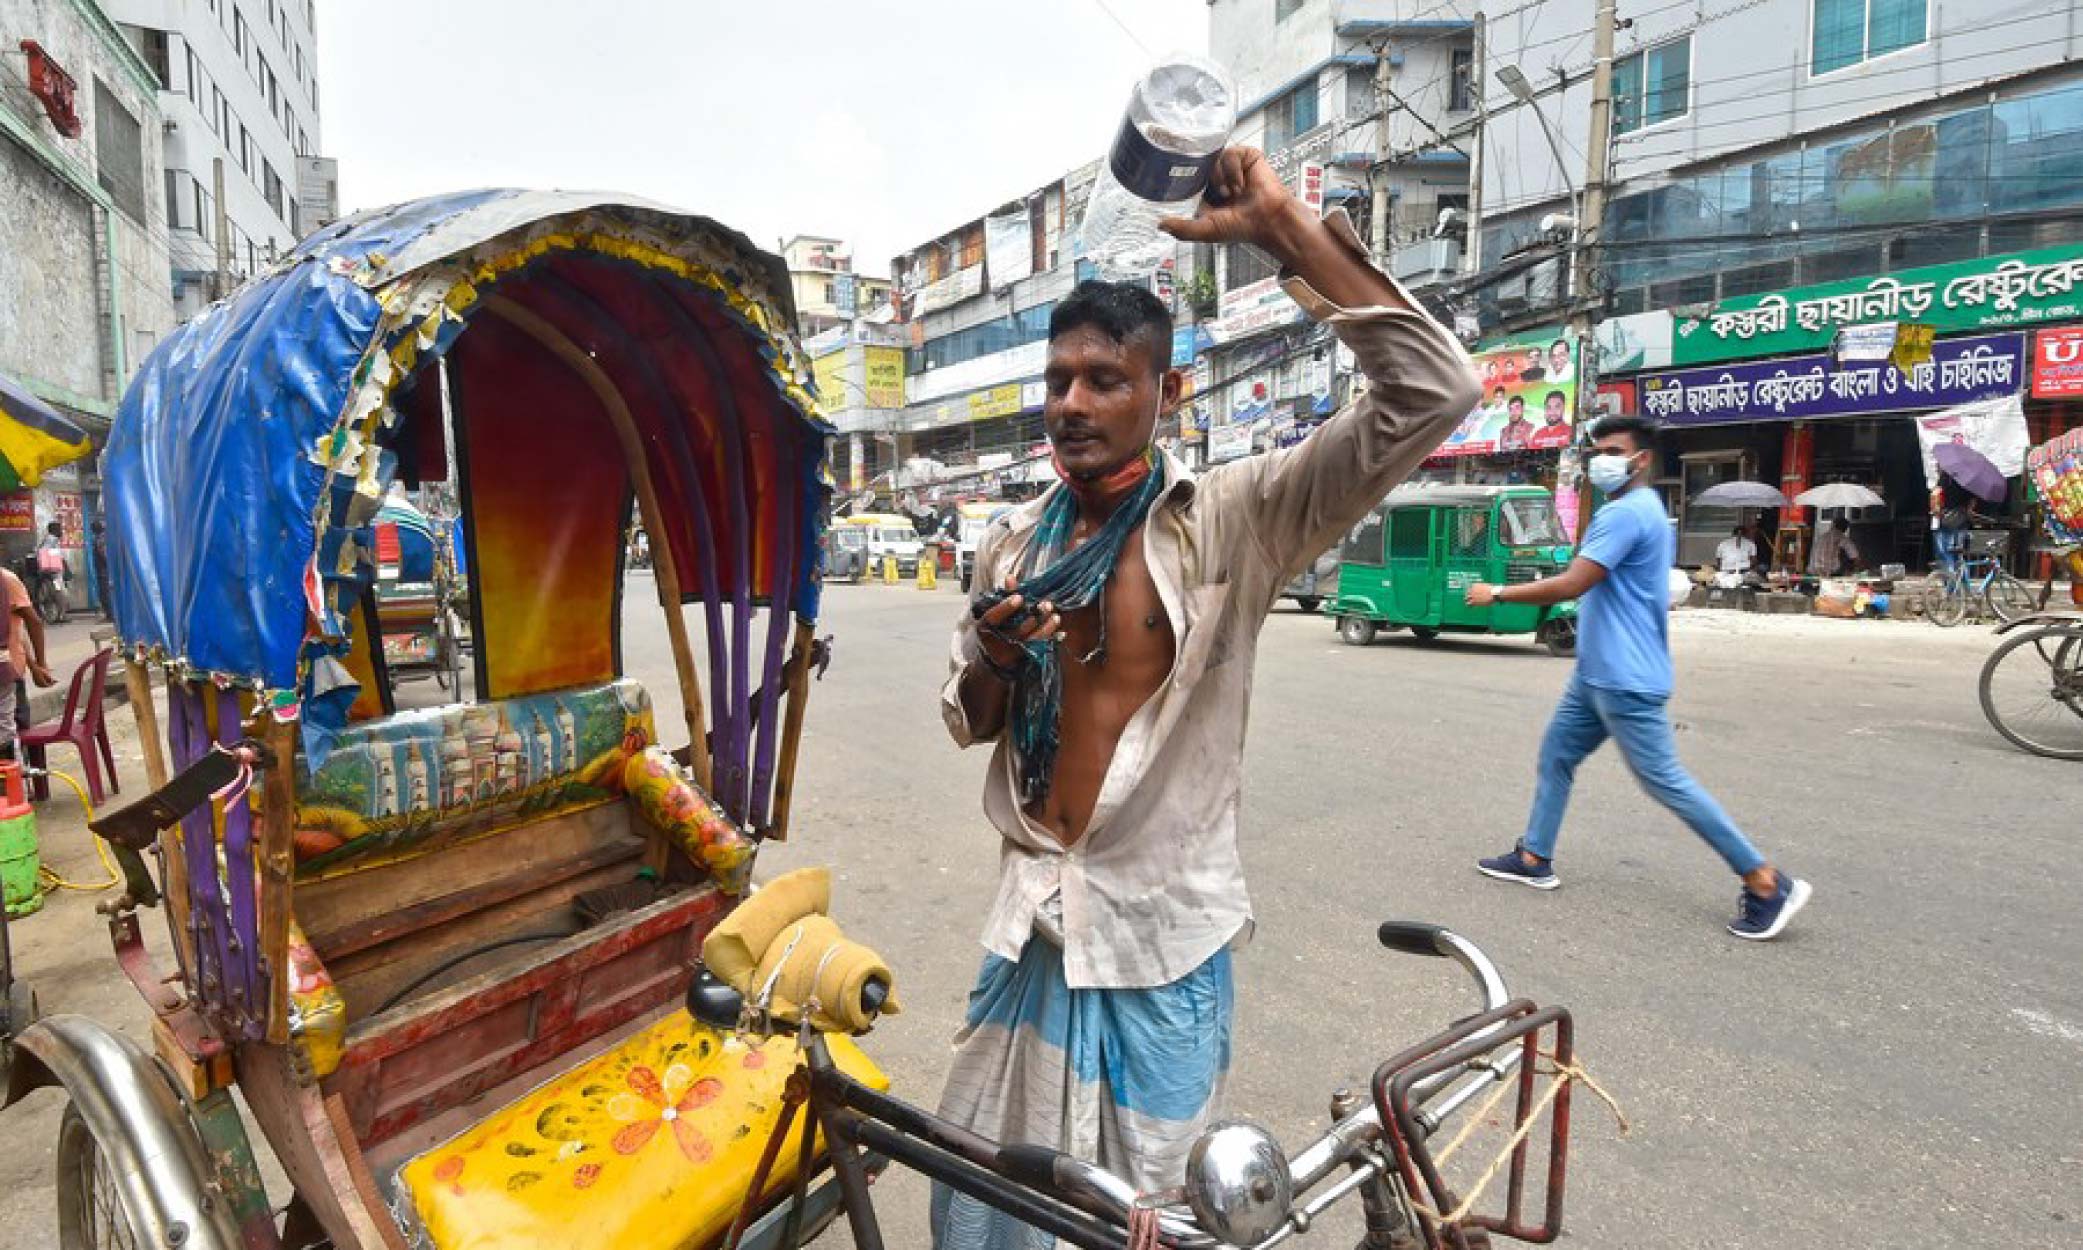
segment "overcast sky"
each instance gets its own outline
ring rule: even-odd
[[[441,191],[489,185],[626,191],[713,216],[770,247],[794,233],[836,236],[853,243],[857,270],[886,276],[890,258],[1098,156],[1112,136],[1132,82],[1157,53],[1206,49],[1206,0],[592,0],[318,0],[322,152],[339,159],[342,206],[347,212]]]

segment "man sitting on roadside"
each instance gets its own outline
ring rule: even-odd
[[[1849,534],[1848,521],[1841,516],[1832,519],[1828,527],[1818,534],[1809,561],[1808,574],[1820,577],[1835,577],[1859,566],[1862,557],[1858,547]]]

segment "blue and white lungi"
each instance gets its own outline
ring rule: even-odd
[[[1189,1148],[1213,1116],[1229,1066],[1234,995],[1230,951],[1225,947],[1179,981],[1149,989],[1072,989],[1066,983],[1061,949],[1038,935],[1029,939],[1018,962],[988,955],[969,1004],[940,1110],[941,1117],[1001,1143],[1044,1145],[1103,1166],[1146,1193],[1180,1184]],[[935,1250],[1048,1250],[1055,1240],[965,1195],[934,1185],[931,1218]]]

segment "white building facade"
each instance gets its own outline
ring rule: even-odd
[[[175,299],[185,320],[337,214],[335,180],[321,150],[314,0],[102,0],[103,6],[160,77],[165,172],[163,189],[173,254]],[[222,200],[218,191],[219,161],[222,169]]]

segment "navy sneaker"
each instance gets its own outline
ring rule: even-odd
[[[1537,866],[1529,867],[1522,856],[1517,846],[1505,854],[1478,860],[1477,869],[1485,875],[1496,879],[1518,883],[1539,890],[1553,890],[1560,886],[1559,878],[1553,873],[1551,860],[1540,860]]]
[[[1777,874],[1777,890],[1771,897],[1760,897],[1745,887],[1740,893],[1739,914],[1728,926],[1728,931],[1738,938],[1754,941],[1766,941],[1777,937],[1808,901],[1813,891],[1808,883],[1781,872]]]

